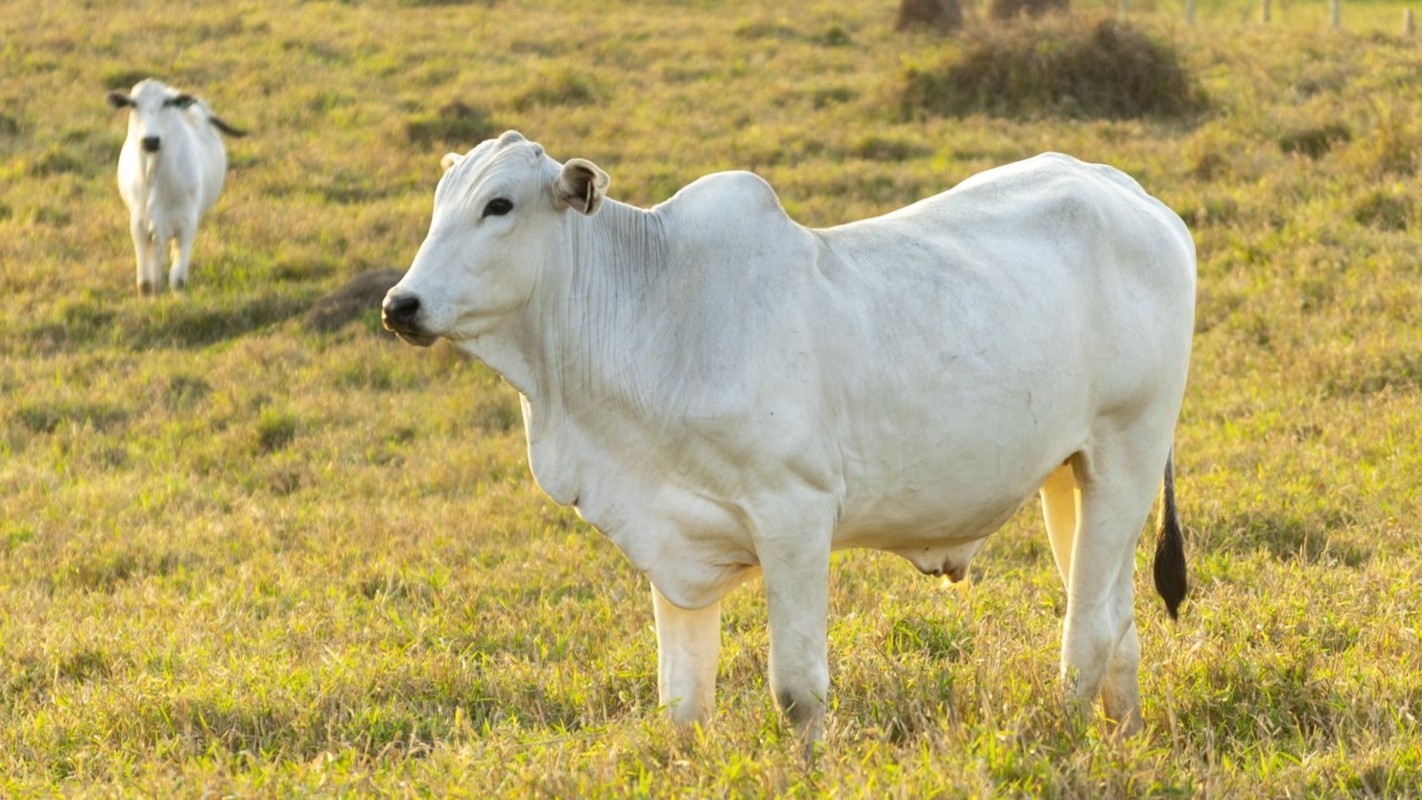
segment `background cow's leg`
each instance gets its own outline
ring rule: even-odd
[[[1076,481],[1070,463],[1064,463],[1049,476],[1039,491],[1047,531],[1054,558],[1064,585],[1069,584],[1071,557],[1073,544],[1076,534],[1079,501]]]
[[[767,598],[770,635],[769,673],[772,691],[778,704],[795,726],[808,752],[820,738],[829,685],[827,642],[829,548],[828,536],[820,536],[816,530],[812,535],[779,540],[761,546],[759,554]]]
[[[147,221],[135,215],[130,219],[130,231],[135,251],[137,267],[137,285],[140,295],[149,295],[154,293],[158,287],[156,276],[158,272],[157,263],[157,245],[151,228]]]
[[[658,683],[659,701],[676,724],[706,724],[714,709],[716,680],[720,642],[720,601],[696,610],[683,610],[669,602],[654,585],[652,590],[658,646]]]
[[[1085,463],[1078,531],[1073,544],[1067,588],[1067,605],[1062,644],[1062,678],[1069,697],[1087,708],[1099,693],[1108,716],[1119,723],[1125,732],[1134,732],[1140,725],[1138,677],[1139,648],[1134,625],[1133,582],[1135,546],[1150,509],[1159,480],[1157,468],[1141,465],[1156,459],[1135,459],[1119,453]]]

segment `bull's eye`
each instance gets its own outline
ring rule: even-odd
[[[513,202],[505,198],[495,198],[487,203],[483,212],[483,217],[496,216],[502,216],[511,212],[513,208]]]

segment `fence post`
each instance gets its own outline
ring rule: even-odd
[[[1196,0],[1186,0],[1186,6],[1185,11],[1187,24],[1193,25],[1195,23],[1196,11]]]
[[[1402,34],[1405,36],[1411,36],[1415,34],[1416,30],[1414,15],[1412,8],[1408,8],[1403,10]]]
[[[1260,21],[1264,23],[1269,23],[1271,20],[1271,0],[1262,0],[1262,3],[1260,17]]]
[[[1335,30],[1341,27],[1341,0],[1330,0],[1330,27]]]

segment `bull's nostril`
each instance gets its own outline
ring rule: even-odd
[[[159,151],[161,144],[161,139],[157,136],[151,136],[142,138],[141,143],[144,150],[151,153]]]
[[[399,329],[411,329],[420,308],[419,297],[408,295],[387,296],[383,304],[383,315],[385,323],[388,327]]]

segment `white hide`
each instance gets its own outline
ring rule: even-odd
[[[224,184],[227,168],[226,152],[218,130],[237,136],[243,135],[216,118],[201,101],[150,78],[137,84],[129,95],[111,91],[107,99],[116,108],[128,108],[128,134],[120,154],[117,175],[120,192],[130,212],[130,231],[136,253],[138,289],[143,295],[161,290],[164,264],[170,249],[173,257],[168,282],[175,290],[184,288],[188,280],[192,248],[201,216],[214,204]]]
[[[499,372],[522,393],[531,468],[541,487],[612,539],[652,582],[658,636],[660,699],[680,722],[703,722],[712,713],[721,597],[750,577],[763,574],[771,632],[770,679],[777,700],[811,741],[818,733],[829,686],[826,646],[829,556],[834,548],[867,547],[898,553],[924,572],[960,578],[985,538],[1039,491],[1067,598],[1061,665],[1068,693],[1084,705],[1101,694],[1108,714],[1128,728],[1139,726],[1138,650],[1131,599],[1135,546],[1166,469],[1187,376],[1195,298],[1195,248],[1182,220],[1118,170],[1051,153],[982,173],[947,192],[877,218],[826,229],[807,229],[789,219],[766,182],[743,171],[704,176],[649,211],[604,198],[607,175],[581,158],[562,166],[512,131],[446,163],[429,232],[409,271],[384,301],[386,325],[416,345],[446,337]]]

